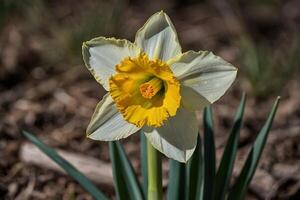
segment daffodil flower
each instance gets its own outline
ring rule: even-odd
[[[87,136],[93,140],[112,141],[127,137],[141,129],[151,144],[158,150],[167,156],[181,162],[186,162],[191,156],[196,146],[198,131],[198,125],[194,111],[213,103],[223,95],[235,79],[237,70],[232,65],[210,52],[204,51],[197,52],[193,51],[182,52],[175,29],[169,17],[162,11],[153,15],[137,33],[134,44],[128,40],[100,37],[83,43],[83,56],[85,64],[95,78],[108,92],[97,106],[87,130]]]

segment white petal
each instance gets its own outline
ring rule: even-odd
[[[226,91],[231,85],[236,77],[237,69],[229,63],[217,56],[210,52],[203,51],[197,52],[189,51],[181,55],[176,58],[172,59],[171,68],[176,77],[180,80],[181,84],[192,89],[200,95],[205,98],[211,103],[212,103],[219,99]]]
[[[94,76],[97,81],[107,90],[109,90],[108,80],[115,72],[115,66],[122,60],[127,57],[135,57],[141,52],[140,48],[130,42],[126,40],[119,40],[112,38],[108,38],[100,37],[91,40],[87,42],[83,43],[82,49],[83,53],[84,63]]]
[[[96,108],[90,123],[87,129],[87,136],[92,139],[96,140],[111,141],[120,139],[125,138],[139,130],[139,128],[132,124],[131,124],[124,120],[122,116],[117,109],[112,99],[108,93],[103,98],[98,104]]]
[[[180,91],[181,99],[182,106],[186,109],[191,110],[189,111],[201,110],[205,107],[211,104],[207,99],[190,87],[184,86],[182,83]]]
[[[141,29],[137,32],[136,36],[135,43],[140,47],[146,52],[150,59],[158,59],[166,61],[175,56],[181,53],[181,48],[178,39],[176,31],[169,17],[165,13],[161,11],[151,16]]]
[[[145,135],[153,146],[158,150],[167,156],[180,162],[187,162],[191,156],[195,149],[197,143],[198,127],[196,117],[194,112],[190,112],[180,107],[177,112],[176,116],[172,117],[166,121],[162,127],[155,129],[151,129],[144,128]]]

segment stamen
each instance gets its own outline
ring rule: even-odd
[[[162,80],[155,77],[156,78],[153,78],[149,81],[140,85],[140,91],[143,97],[149,99],[150,99],[158,93],[162,88],[163,84]]]

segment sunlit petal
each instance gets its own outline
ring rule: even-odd
[[[117,109],[110,95],[106,94],[103,98],[98,104],[96,108],[90,123],[87,129],[87,136],[92,139],[97,140],[110,141],[128,137],[130,135],[138,131],[139,129],[138,127],[125,121],[122,116]]]
[[[175,56],[181,53],[181,48],[178,39],[176,31],[169,17],[162,11],[157,13],[150,17],[143,27],[137,32],[136,36],[135,43],[140,47],[146,52],[150,59],[159,59],[163,61],[166,61]]]
[[[219,99],[226,91],[231,85],[236,77],[237,69],[229,63],[217,56],[210,52],[203,51],[197,52],[192,51],[188,51],[174,59],[169,63],[174,74],[180,81],[182,85],[190,88],[201,95],[200,99],[201,98],[205,98],[211,103],[212,103]]]
[[[154,129],[148,128],[144,128],[143,130],[148,139],[153,146],[161,152],[167,156],[171,158],[181,162],[185,162],[189,159],[193,152],[196,146],[197,141],[198,129],[197,121],[194,112],[190,112],[182,108],[180,108],[177,112],[176,116],[172,117],[161,127]]]
[[[127,57],[134,57],[138,55],[141,51],[137,46],[126,40],[122,39],[122,40],[111,38],[98,37],[87,42],[83,43],[82,50],[83,52],[83,56],[85,64],[90,71],[98,82],[107,90],[109,88],[108,84],[108,80],[115,72],[115,66],[122,60]]]

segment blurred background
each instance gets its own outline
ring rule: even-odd
[[[108,143],[89,140],[85,136],[85,130],[97,102],[101,99],[105,92],[84,66],[81,53],[82,42],[98,36],[125,38],[133,41],[136,32],[154,12],[164,10],[170,16],[177,30],[183,50],[209,50],[237,66],[239,70],[238,76],[233,86],[213,107],[215,115],[217,157],[221,156],[239,99],[244,91],[248,94],[248,99],[244,124],[239,145],[240,151],[236,162],[235,175],[237,175],[251,144],[261,127],[276,96],[281,96],[282,100],[258,170],[248,192],[247,199],[300,199],[300,71],[300,0],[173,0],[166,1],[152,0],[115,0],[103,1],[89,0],[83,1],[59,0],[0,0],[0,199],[93,199],[78,184],[42,159],[39,154],[33,154],[22,135],[20,130],[27,130],[34,133],[47,144],[68,153],[89,160],[81,168],[101,166],[89,171],[109,171]],[[138,173],[140,173],[139,160],[139,134],[135,135],[122,141]],[[94,181],[113,199],[115,198],[111,177],[100,177],[101,173]],[[167,172],[168,164],[166,159],[163,167]],[[202,128],[201,112],[199,112],[199,123]]]

